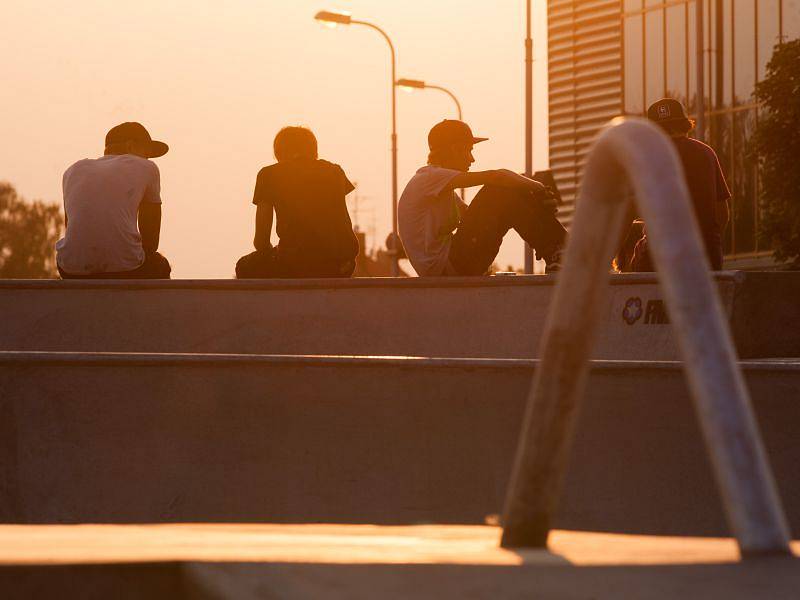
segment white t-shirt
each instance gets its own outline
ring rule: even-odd
[[[137,221],[139,205],[143,202],[160,204],[160,173],[155,163],[134,155],[106,155],[97,159],[83,159],[72,165],[63,175],[63,196],[67,225],[65,236],[56,243],[57,264],[66,272],[80,275],[131,271],[142,265],[145,257]]]
[[[406,186],[398,204],[399,233],[409,259],[419,276],[431,276],[444,275],[448,268],[448,256],[453,234],[459,223],[463,210],[466,206],[454,191],[446,189],[448,185],[461,171],[429,165],[419,169]]]

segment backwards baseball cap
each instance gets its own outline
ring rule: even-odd
[[[430,150],[444,149],[452,145],[473,145],[488,140],[488,138],[475,137],[467,124],[458,120],[451,120],[445,119],[434,126],[430,131],[428,135],[428,142]]]
[[[126,122],[112,128],[106,135],[105,142],[106,147],[119,143],[134,142],[138,142],[147,148],[147,158],[154,158],[162,156],[168,152],[169,148],[166,143],[152,140],[151,136],[144,126],[137,122]]]
[[[650,105],[647,112],[648,119],[657,123],[663,123],[681,121],[690,121],[685,108],[681,102],[671,98],[663,98]]]

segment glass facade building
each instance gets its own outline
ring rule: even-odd
[[[753,98],[754,85],[763,78],[775,43],[800,37],[800,0],[700,0],[704,2],[702,29],[704,131],[702,136],[717,152],[733,195],[731,203],[731,222],[726,230],[725,249],[727,262],[767,255],[769,250],[759,246],[756,233],[759,215],[757,199],[758,171],[750,140],[761,109]],[[620,83],[620,114],[643,115],[650,103],[667,96],[680,99],[695,118],[698,106],[697,73],[697,37],[695,0],[622,0],[616,3],[619,32],[618,64]],[[558,23],[563,1],[549,0],[550,26],[554,17]],[[589,8],[599,3],[592,0],[573,0],[571,6]],[[609,110],[605,117],[615,116]],[[551,156],[554,143],[551,135]],[[553,103],[551,88],[551,112]]]

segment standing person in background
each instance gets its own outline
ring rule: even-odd
[[[80,160],[67,169],[63,177],[63,195],[65,215],[65,236],[56,243],[57,267],[62,278],[170,278],[171,269],[168,260],[158,252],[161,221],[160,173],[158,167],[149,159],[163,156],[168,150],[167,144],[154,140],[140,123],[126,122],[111,129],[106,135],[104,157]]]
[[[671,137],[680,159],[696,217],[712,270],[721,270],[723,262],[722,235],[730,217],[729,200],[731,196],[716,154],[712,148],[702,142],[688,137],[695,124],[688,116],[684,106],[677,100],[665,98],[652,104],[647,111],[648,119],[657,124]],[[654,271],[649,251],[645,224],[645,232],[636,245],[631,265],[633,271]]]
[[[540,183],[505,169],[470,173],[473,146],[487,138],[476,138],[466,123],[454,120],[444,120],[431,129],[428,138],[429,148],[428,165],[420,168],[407,185],[399,201],[398,214],[400,236],[411,264],[420,276],[460,275],[465,276],[486,274],[498,252],[504,236],[512,227],[535,250],[538,258],[546,260],[548,273],[559,269],[567,232],[555,217],[555,197]],[[454,190],[474,186],[483,186],[469,206],[460,199]]]
[[[347,209],[345,198],[354,188],[339,165],[318,158],[318,145],[314,134],[305,127],[286,127],[277,134],[274,141],[274,152],[277,163],[261,169],[257,177],[253,202],[257,206],[254,243],[256,251],[241,258],[236,265],[236,278],[307,278],[350,277],[355,269],[355,259],[358,254],[358,244]],[[270,242],[274,212],[279,245],[273,247]]]

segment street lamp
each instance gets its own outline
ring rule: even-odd
[[[398,236],[397,207],[398,195],[397,173],[398,169],[396,118],[396,59],[394,46],[385,31],[371,23],[354,19],[347,13],[328,11],[320,11],[315,15],[315,19],[326,24],[334,26],[339,25],[349,25],[353,24],[366,26],[378,32],[385,40],[389,46],[391,58],[391,118],[392,122],[391,139],[392,171],[392,229],[393,235],[397,240]],[[398,276],[399,272],[398,261],[398,254],[396,249],[387,248],[392,258],[392,276]]]
[[[432,89],[441,91],[448,95],[455,103],[457,110],[458,120],[463,120],[462,115],[462,111],[460,103],[454,94],[446,88],[439,86],[428,84],[421,80],[405,79],[399,79],[397,82],[397,86],[412,92],[415,89]]]

